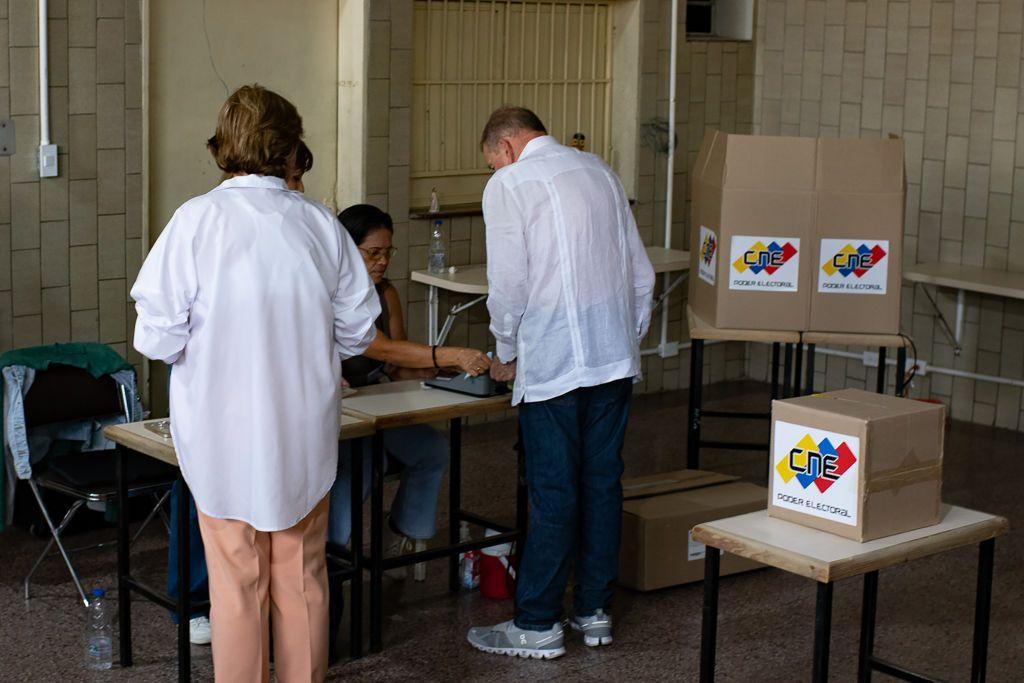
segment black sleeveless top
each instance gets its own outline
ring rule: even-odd
[[[384,377],[385,362],[375,360],[363,355],[359,355],[343,361],[342,374],[352,387],[359,387],[379,383]],[[381,309],[381,313],[375,321],[375,327],[386,334],[390,334],[389,324],[390,320],[389,311],[383,292],[390,286],[388,280],[383,280],[375,286]]]

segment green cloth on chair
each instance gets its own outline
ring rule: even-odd
[[[52,364],[72,366],[89,372],[95,379],[124,370],[132,370],[133,366],[110,347],[104,344],[89,342],[82,342],[31,347],[13,350],[0,355],[0,371],[9,366],[23,366],[36,370],[47,370]],[[0,531],[4,531],[6,506],[5,493],[5,467],[0,462]],[[3,434],[3,430],[6,418],[6,408],[2,405],[3,395],[0,395],[0,445],[3,445],[3,455],[6,459],[6,441]]]

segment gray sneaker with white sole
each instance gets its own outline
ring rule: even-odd
[[[518,628],[512,620],[488,627],[471,627],[467,635],[468,642],[478,649],[488,653],[539,659],[552,659],[565,654],[563,628],[558,622],[548,631],[532,631]]]
[[[572,629],[583,634],[585,645],[592,647],[603,645],[609,645],[613,642],[612,629],[612,617],[601,609],[597,609],[594,615],[587,617],[574,616],[570,621]]]

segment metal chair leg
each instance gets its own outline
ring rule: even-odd
[[[38,488],[34,480],[29,479],[29,485],[36,499],[41,511],[69,571],[85,607],[89,607],[89,602],[78,576],[72,564],[68,553],[61,541],[59,533],[55,527],[47,511]]]
[[[169,489],[161,495],[153,494],[157,501],[155,505],[151,510],[145,519],[131,539],[131,545],[133,545],[157,513],[161,510],[163,505],[169,498],[171,490]]]
[[[55,540],[52,534],[45,547],[35,562],[23,581],[24,587],[24,594],[25,600],[30,599],[30,579],[46,557],[54,544]],[[81,500],[76,500],[68,510],[61,522],[56,528],[56,534],[59,535],[67,526],[85,501]]]

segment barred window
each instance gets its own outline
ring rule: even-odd
[[[611,147],[612,17],[611,0],[415,0],[411,127],[411,206],[427,206],[431,189],[436,186],[444,206],[478,202],[490,171],[485,167],[479,147],[479,136],[490,112],[502,104],[517,104],[534,110],[554,137],[568,145],[578,133],[585,137],[585,148],[610,160]]]

